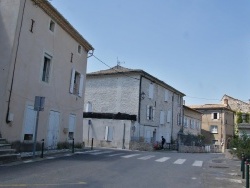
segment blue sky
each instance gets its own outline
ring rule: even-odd
[[[152,75],[165,82],[180,91],[186,94],[185,100],[187,105],[198,104],[219,103],[224,94],[226,94],[246,102],[250,99],[250,0],[244,0],[127,0],[49,0],[52,4],[78,31],[95,49],[94,55],[100,59],[111,67],[117,65],[117,58],[122,62],[121,66],[134,69],[142,69]],[[110,68],[93,57],[88,59],[88,65],[87,72],[91,72]]]

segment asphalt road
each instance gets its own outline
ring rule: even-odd
[[[78,152],[74,154],[62,154],[56,157],[48,157],[42,160],[28,160],[15,164],[11,164],[0,166],[0,187],[56,187],[111,188],[152,188],[156,187],[161,188],[204,188],[216,186],[217,187],[231,187],[241,187],[241,183],[225,181],[229,183],[225,185],[223,179],[216,179],[218,171],[224,168],[211,168],[211,162],[220,160],[222,154],[196,154],[169,152],[149,152],[133,151],[117,150],[99,149],[101,150],[86,151]],[[211,184],[212,180],[216,180],[219,184]]]

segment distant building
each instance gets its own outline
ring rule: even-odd
[[[227,103],[230,108],[234,111],[237,112],[241,112],[245,113],[250,112],[250,103],[245,102],[241,100],[233,98],[233,97],[226,95],[224,95],[221,100],[221,102],[222,104]]]
[[[228,148],[230,140],[233,137],[234,133],[234,111],[230,109],[228,105],[226,104],[205,104],[203,105],[197,105],[189,106],[189,107],[198,111],[202,113],[202,128],[201,132],[205,137],[205,143],[208,144],[212,144],[218,148],[220,148],[223,153],[225,151],[224,150]]]
[[[184,94],[171,86],[142,70],[123,68],[125,67],[117,66],[110,69],[87,74],[86,86],[85,103],[86,112],[87,111],[102,113],[118,113],[118,112],[132,115],[136,115],[137,119],[133,128],[133,139],[142,140],[146,142],[161,141],[161,136],[165,137],[167,142],[175,141],[182,125],[183,111],[183,98]],[[104,139],[105,132],[103,132],[103,138]],[[114,136],[117,133],[113,132]]]
[[[189,107],[184,105],[183,107],[184,111],[184,116],[183,129],[183,133],[185,134],[200,135],[201,133],[201,127],[202,117],[202,113]]]
[[[34,110],[34,104],[35,96],[41,96],[45,97],[45,102],[44,111],[40,112],[37,133],[37,140],[45,139],[45,144],[47,148],[56,148],[58,142],[64,142],[75,137],[75,142],[82,142],[82,116],[84,100],[85,83],[87,55],[93,48],[70,24],[47,0],[1,0],[0,7],[0,67],[0,83],[1,87],[0,92],[0,129],[1,135],[9,141],[20,141],[26,143],[32,143],[34,140],[36,120],[37,113]]]

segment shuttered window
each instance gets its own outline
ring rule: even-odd
[[[83,85],[84,79],[83,75],[78,72],[74,69],[72,69],[71,79],[70,86],[70,93],[75,94],[73,95],[77,95],[81,97],[82,97],[83,91]]]
[[[153,96],[154,86],[155,85],[151,84],[149,86],[149,98],[152,99],[153,99]]]

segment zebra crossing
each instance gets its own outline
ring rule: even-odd
[[[118,157],[124,159],[134,158],[141,161],[145,161],[150,160],[156,163],[170,163],[176,165],[182,165],[186,163],[188,160],[190,164],[190,158],[189,160],[181,158],[177,159],[175,159],[176,157],[171,158],[170,156],[163,156],[159,158],[155,155],[146,154],[142,152],[140,153],[133,153],[123,152],[125,151],[118,152],[114,150],[101,150],[95,149],[97,150],[78,151],[74,153],[70,153],[58,156],[48,156],[43,158],[43,160],[50,160],[55,159],[59,157],[69,157],[75,155],[89,155],[96,156],[101,155],[104,157]],[[192,162],[192,166],[195,167],[202,167],[203,165],[203,161],[197,160],[193,160]],[[33,159],[29,159],[27,160],[22,161],[22,163],[32,163],[40,160]]]
[[[98,155],[103,155],[107,157],[113,157],[117,156],[125,159],[134,158],[139,159],[137,160],[142,160],[146,161],[147,160],[154,159],[154,163],[155,162],[161,163],[169,161],[172,158],[170,157],[163,157],[156,159],[155,160],[156,156],[154,155],[144,155],[143,153],[139,153],[129,154],[123,152],[119,153],[112,153],[115,151],[111,151],[95,150],[90,150],[92,151],[76,152],[76,154],[81,154]],[[186,161],[187,163],[187,159],[185,159],[179,158],[181,159],[177,159],[173,162],[172,163],[176,165],[183,165]],[[198,160],[194,160],[194,161],[192,164],[193,167],[202,167],[203,165],[203,161]],[[142,156],[143,155],[145,156]]]

